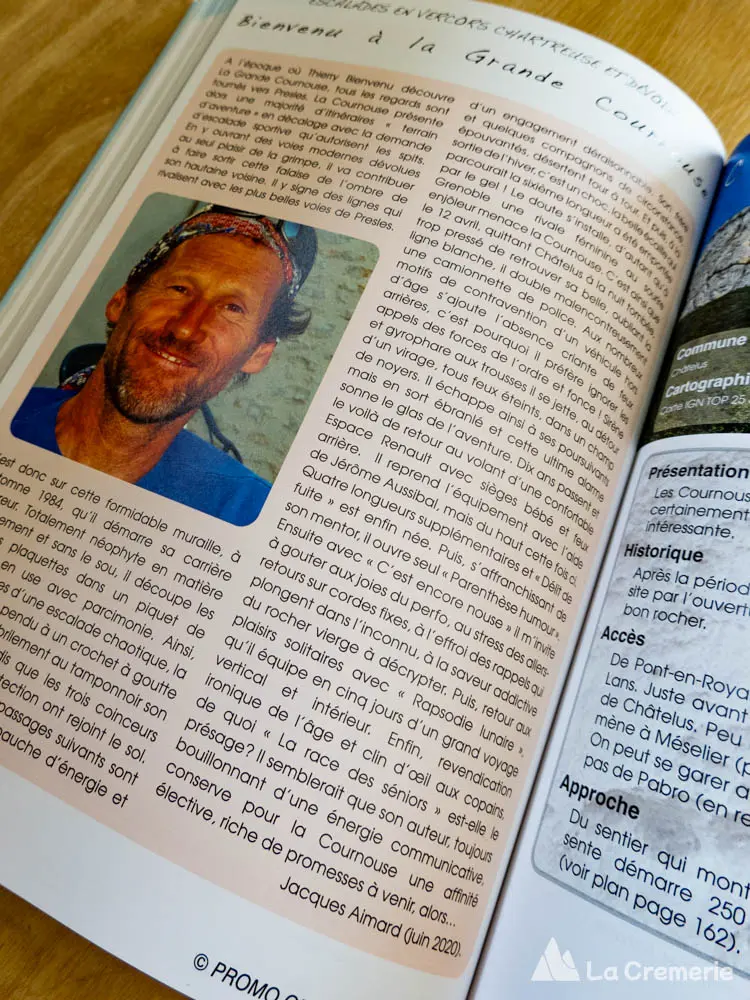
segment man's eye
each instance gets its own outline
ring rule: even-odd
[[[183,294],[187,292],[187,287],[183,285],[179,284],[173,284],[169,286],[171,290],[173,290],[179,293]]]
[[[239,303],[235,302],[227,303],[226,307],[228,311],[235,313],[239,315],[244,315],[245,311],[244,307]]]

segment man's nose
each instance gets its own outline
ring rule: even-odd
[[[200,296],[195,296],[183,304],[181,310],[168,322],[168,330],[176,339],[197,341],[202,340],[206,334],[206,325],[209,311],[207,305]]]

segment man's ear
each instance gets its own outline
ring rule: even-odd
[[[110,299],[105,308],[105,314],[107,321],[113,325],[117,323],[124,309],[128,295],[126,287],[123,285],[116,291]]]
[[[270,360],[276,346],[276,340],[263,341],[253,352],[241,368],[240,371],[246,374],[256,374],[263,370]]]

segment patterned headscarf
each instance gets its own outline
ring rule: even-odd
[[[281,262],[289,296],[294,297],[307,277],[314,263],[317,247],[315,232],[311,227],[215,205],[209,205],[172,227],[133,267],[128,276],[128,285],[139,286],[155,270],[172,250],[189,239],[202,235],[223,234],[248,238],[271,249]]]

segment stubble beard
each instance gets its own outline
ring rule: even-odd
[[[188,382],[181,387],[174,386],[169,389],[155,377],[144,376],[136,370],[127,357],[127,342],[116,356],[112,357],[105,354],[103,361],[104,378],[107,395],[118,412],[127,419],[136,424],[159,424],[168,423],[192,413],[206,401],[204,395]]]

